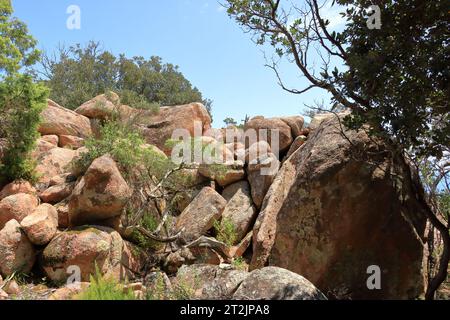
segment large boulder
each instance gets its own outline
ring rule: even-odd
[[[319,113],[315,115],[314,116],[311,120],[309,127],[310,130],[314,130],[318,128],[321,124],[323,122],[332,118],[334,118],[336,117],[334,113]]]
[[[24,218],[20,224],[22,228],[25,232],[32,243],[36,245],[45,245],[49,243],[55,235],[57,231],[58,223],[58,214],[56,209],[52,206],[48,204],[42,204],[31,214]]]
[[[131,196],[131,190],[122,176],[114,160],[107,155],[105,155],[94,160],[84,175],[76,186],[71,196],[69,203],[69,217],[71,225],[78,225],[97,222],[121,215],[122,210]]]
[[[240,300],[326,300],[326,298],[320,290],[316,288],[313,284],[303,277],[288,270],[276,267],[266,267],[261,269],[253,271],[245,278],[236,291],[233,296],[233,299]]]
[[[248,130],[254,130],[258,140],[262,140],[267,141],[270,145],[272,149],[276,149],[282,152],[283,151],[287,150],[293,141],[292,131],[290,126],[286,122],[279,118],[271,118],[255,117],[246,123],[244,129],[247,133]],[[278,141],[272,141],[272,134],[275,138],[277,133],[271,133],[278,131]],[[278,148],[275,148],[275,143],[278,143]]]
[[[40,193],[39,196],[44,203],[48,203],[55,204],[62,201],[70,196],[75,186],[75,182],[64,182],[64,183],[56,185],[51,186],[47,189]]]
[[[32,244],[23,231],[21,231],[19,222],[15,220],[10,220],[0,231],[0,274],[6,278],[15,272],[27,273],[31,271],[35,261],[35,251]]]
[[[84,138],[89,136],[92,134],[90,122],[88,118],[73,111],[62,107],[49,99],[47,108],[41,113],[42,119],[38,130],[43,135],[70,135]]]
[[[264,140],[259,140],[261,141],[256,142],[249,146],[249,148],[245,150],[244,156],[244,160],[247,164],[259,158],[260,157],[264,157],[271,153],[271,149],[269,144]]]
[[[18,193],[7,197],[0,201],[0,229],[4,227],[7,222],[14,219],[20,222],[28,215],[32,213],[38,205],[38,198],[34,195],[23,193]]]
[[[247,169],[248,180],[250,184],[252,197],[254,203],[258,209],[261,208],[264,198],[275,177],[278,172],[280,164],[279,160],[276,158],[274,154],[270,153],[263,156],[261,156],[251,161],[248,166]]]
[[[157,114],[139,117],[141,131],[144,135],[146,140],[149,144],[155,145],[170,155],[170,148],[167,148],[166,141],[172,138],[173,130],[180,129],[185,129],[192,137],[195,133],[200,135],[211,127],[211,119],[205,107],[200,103],[190,103],[192,104],[170,107],[162,107]],[[196,121],[198,124],[198,132],[195,132]]]
[[[34,195],[36,194],[36,190],[28,181],[22,180],[16,180],[4,186],[0,193],[0,200],[1,200],[9,196],[20,193],[24,193]]]
[[[417,198],[422,191],[419,183],[412,177],[410,169],[401,156],[392,157],[391,146],[378,139],[368,136],[364,130],[342,132],[336,116],[323,121],[310,135],[306,143],[285,162],[265,198],[261,211],[254,228],[252,269],[259,268],[267,264],[281,267],[302,274],[324,292],[333,297],[357,299],[401,299],[418,297],[424,290],[422,267],[426,204]],[[368,270],[372,265],[379,266],[382,286],[380,290],[369,290],[366,284],[369,277]]]
[[[172,286],[175,290],[180,291],[180,288],[189,288],[190,299],[217,300],[228,300],[232,298],[233,294],[241,283],[248,275],[248,273],[244,271],[229,269],[222,269],[221,267],[207,264],[194,264],[189,266],[184,265],[178,270],[177,275],[172,281]]]
[[[53,239],[47,246],[43,252],[40,262],[41,266],[50,280],[57,282],[61,282],[66,281],[70,274],[75,271],[68,267],[77,266],[80,271],[81,281],[90,281],[90,276],[96,274],[96,266],[101,273],[116,278],[114,279],[123,280],[130,276],[132,272],[139,273],[142,266],[143,258],[143,253],[131,244],[123,240],[117,232],[107,227],[89,226],[86,226],[63,232]]]
[[[219,220],[226,205],[226,200],[213,189],[209,187],[205,187],[201,191],[181,214],[177,220],[176,227],[178,231],[184,229],[181,236],[186,241],[192,241],[205,234],[208,230],[212,228],[215,221]]]
[[[199,168],[199,173],[203,176],[216,181],[222,188],[233,183],[241,180],[245,177],[245,173],[243,163],[239,162],[236,162],[228,164],[201,164]]]
[[[301,116],[290,116],[286,117],[281,117],[281,120],[287,124],[291,129],[292,136],[294,139],[302,134],[302,131],[304,123],[304,118]]]
[[[248,182],[244,181],[236,183],[238,186],[236,191],[227,204],[222,214],[222,224],[226,223],[230,223],[234,226],[234,230],[236,234],[236,243],[243,239],[248,232],[252,226],[256,218],[257,212],[256,208],[254,207]]]
[[[77,151],[72,150],[64,148],[58,148],[56,147],[40,155],[37,161],[36,172],[39,178],[39,184],[40,184],[46,187],[49,183],[51,179],[55,176],[65,173],[71,170],[71,166],[72,162],[77,155]]]
[[[107,94],[103,94],[99,95],[92,99],[86,102],[76,109],[75,108],[75,112],[92,119],[96,119],[105,120],[110,119],[114,116],[117,116],[121,118],[129,118],[139,113],[139,110],[121,104],[119,96],[115,92],[110,92]]]
[[[286,153],[286,158],[288,158],[295,152],[304,144],[308,137],[301,135],[297,137],[292,144],[287,154]]]

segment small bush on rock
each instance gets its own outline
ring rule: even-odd
[[[119,284],[118,282],[111,278],[104,277],[101,273],[97,267],[96,269],[96,274],[90,278],[90,286],[85,290],[75,297],[76,300],[136,300],[133,291],[125,290],[123,285]]]
[[[234,224],[233,223],[230,219],[224,218],[221,222],[219,221],[215,221],[214,224],[214,228],[216,232],[216,239],[230,246],[234,245],[237,239],[237,235]]]
[[[115,121],[111,121],[105,123],[100,130],[100,138],[92,137],[88,138],[85,142],[85,146],[88,150],[88,152],[83,153],[80,159],[77,160],[76,166],[81,168],[82,172],[86,170],[94,160],[106,154],[110,154],[126,172],[128,171],[138,163],[142,156],[142,152],[141,147],[144,143],[144,141],[138,133]]]

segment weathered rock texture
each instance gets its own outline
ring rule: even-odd
[[[239,242],[247,233],[252,226],[257,215],[257,211],[253,204],[250,191],[250,187],[247,181],[241,181],[243,182],[238,182],[239,186],[234,194],[228,202],[223,212],[222,217],[222,224],[226,222],[233,224],[236,235],[236,242]]]
[[[2,229],[8,221],[15,219],[20,223],[26,216],[31,214],[38,205],[38,200],[36,196],[30,194],[24,193],[17,193],[9,196],[0,201],[0,229]]]
[[[42,204],[34,210],[34,212],[23,219],[20,225],[25,232],[32,243],[36,245],[45,245],[49,243],[55,235],[57,231],[58,223],[58,214],[56,209],[52,206],[48,204]]]
[[[344,138],[336,118],[329,118],[311,133],[305,145],[285,162],[268,193],[254,229],[252,269],[259,268],[267,264],[282,267],[303,275],[329,296],[354,299],[363,298],[413,298],[419,296],[424,290],[422,274],[423,244],[421,238],[425,227],[424,204],[417,200],[418,183],[411,179],[410,171],[402,157],[392,157],[386,144],[369,138],[364,132],[346,131]],[[382,290],[368,290],[366,283],[368,277],[367,268],[372,265],[379,265],[382,271]]]
[[[80,267],[81,277],[81,281],[90,281],[90,275],[94,275],[96,266],[104,275],[110,275],[119,280],[123,280],[131,274],[130,269],[134,272],[139,272],[142,265],[142,261],[141,252],[137,249],[133,249],[131,244],[123,240],[117,232],[107,227],[102,227],[84,226],[73,230],[64,232],[55,237],[43,251],[40,263],[50,280],[57,282],[65,281],[74,271],[68,268],[74,266]]]
[[[212,300],[231,299],[233,294],[241,283],[248,275],[248,273],[244,271],[234,270],[226,270],[222,269],[218,266],[203,264],[196,264],[188,266],[185,265],[178,270],[177,276],[173,281],[174,287],[181,286],[192,288],[192,299],[199,299]]]
[[[245,125],[244,131],[251,130],[255,130],[258,138],[258,140],[264,140],[268,142],[273,149],[274,143],[278,143],[279,150],[283,151],[289,148],[290,145],[293,141],[292,131],[290,126],[280,118],[271,118],[255,117],[248,121]],[[272,141],[272,131],[277,131],[279,139],[278,141]],[[267,134],[265,137],[262,130],[266,130]],[[276,137],[276,135],[273,136]]]
[[[0,274],[6,278],[15,272],[19,272],[27,273],[31,271],[35,261],[35,251],[31,243],[25,234],[20,228],[20,224],[15,220],[10,220],[0,232]]]
[[[303,277],[290,271],[276,267],[265,267],[265,268],[251,272],[243,281],[233,296],[233,299],[242,300],[326,300],[326,297],[313,284]]]
[[[248,181],[249,181],[251,188],[251,192],[253,201],[257,208],[261,208],[264,198],[272,183],[275,177],[278,172],[280,164],[279,160],[271,153],[264,156],[261,156],[256,159],[252,160],[249,164],[247,168]]]
[[[207,232],[207,231],[213,227],[214,221],[219,220],[226,205],[226,200],[213,189],[209,187],[205,187],[184,210],[178,218],[176,226],[177,230],[184,230],[182,233],[182,238],[186,241],[191,241],[196,239]]]
[[[36,194],[36,190],[28,181],[18,180],[8,184],[1,190],[0,195],[0,200],[1,200],[11,195],[17,194],[20,193],[30,194],[32,195]]]
[[[131,191],[121,174],[115,162],[109,156],[105,155],[93,161],[93,162],[75,188],[71,196],[69,203],[69,216],[71,225],[78,225],[86,223],[91,223],[115,217],[120,215],[127,201],[131,195]]]
[[[81,137],[89,137],[92,133],[89,119],[75,112],[60,106],[49,99],[47,108],[41,113],[42,121],[38,130],[43,135],[69,135]]]
[[[57,175],[65,173],[71,170],[71,166],[72,162],[77,155],[77,151],[72,150],[64,148],[58,148],[56,147],[40,155],[37,160],[38,163],[36,168],[36,172],[39,177],[39,183],[43,185],[43,186],[47,186],[52,178]]]
[[[140,127],[148,143],[156,146],[170,155],[170,149],[166,145],[166,141],[172,138],[173,131],[177,129],[186,129],[193,137],[196,121],[199,125],[200,134],[209,129],[211,125],[211,119],[205,107],[199,103],[190,103],[192,104],[172,107],[162,107],[158,114],[139,118],[139,120],[142,124]]]

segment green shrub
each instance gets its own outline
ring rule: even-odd
[[[151,290],[147,290],[146,295],[146,300],[166,300],[170,299],[170,294],[168,294],[167,289],[164,282],[164,278],[162,274],[158,272],[158,274],[155,285]]]
[[[215,221],[214,224],[214,228],[216,232],[216,239],[230,246],[234,245],[237,239],[237,235],[234,224],[233,223],[230,219],[224,218],[220,221]]]
[[[123,285],[119,284],[115,279],[104,277],[96,267],[96,274],[90,277],[90,286],[85,290],[75,297],[76,300],[136,300],[133,291],[125,290]]]
[[[131,235],[131,239],[140,247],[144,249],[152,249],[156,250],[160,248],[162,244],[147,237],[141,234],[139,231],[135,230]],[[138,224],[147,230],[147,231],[151,232],[155,231],[159,223],[158,222],[157,218],[155,218],[153,214],[149,212],[145,212],[141,220]],[[131,217],[135,214],[129,210],[128,213]]]
[[[241,270],[245,271],[248,270],[248,265],[245,260],[241,257],[238,257],[234,259],[233,258],[232,265],[236,270]]]
[[[26,75],[16,75],[6,78],[0,85],[0,137],[6,139],[7,147],[0,166],[0,177],[8,181],[19,179],[35,180],[34,169],[35,165],[30,155],[34,148],[38,134],[37,130],[40,122],[40,114],[46,106],[48,93],[48,89],[41,85],[33,83],[32,78]]]
[[[149,102],[145,97],[145,96],[137,94],[136,92],[129,90],[123,90],[119,92],[119,94],[121,99],[121,103],[132,107],[137,109],[146,110],[150,111],[155,114],[159,112],[160,107],[160,103],[156,102]]]
[[[178,280],[177,284],[172,288],[171,297],[172,300],[191,300],[194,298],[195,294],[195,290],[193,286],[184,281],[180,280]]]
[[[117,121],[106,121],[100,128],[100,136],[88,138],[85,142],[86,151],[73,164],[75,171],[81,174],[86,171],[94,160],[106,154],[110,155],[117,163],[127,183],[134,191],[133,200],[127,204],[128,221],[130,225],[139,224],[149,232],[153,232],[158,224],[159,216],[156,212],[145,212],[142,219],[140,215],[142,211],[148,211],[150,203],[148,198],[142,197],[140,190],[148,192],[158,184],[169,194],[173,195],[179,191],[190,187],[193,179],[192,175],[182,170],[162,153],[154,147],[145,144],[145,140],[133,125]],[[144,248],[157,250],[161,245],[135,230],[131,236],[135,243]]]
[[[107,154],[111,155],[114,159],[126,172],[130,170],[138,164],[142,157],[142,150],[141,146],[145,143],[140,134],[116,121],[108,121],[100,129],[100,137],[90,137],[85,142],[85,146],[88,151],[82,154],[81,158],[77,160],[75,165],[85,171],[95,159]]]
[[[198,277],[195,277],[193,284],[189,283],[186,279],[177,279],[176,283],[172,287],[169,293],[164,283],[163,275],[159,275],[156,281],[155,287],[147,291],[146,298],[148,300],[192,300],[195,296],[195,287],[199,282]]]

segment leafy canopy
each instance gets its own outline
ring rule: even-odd
[[[0,164],[0,183],[18,179],[34,180],[34,164],[29,155],[34,148],[36,139],[38,135],[37,130],[40,120],[40,112],[45,108],[48,91],[44,86],[33,83],[31,76],[19,73],[23,67],[31,66],[39,57],[39,51],[35,49],[36,42],[28,33],[26,25],[18,19],[11,17],[13,11],[9,0],[0,0],[0,7],[0,136],[6,150],[3,153]]]
[[[294,94],[301,94],[313,88],[320,88],[328,91],[332,97],[332,106],[343,106],[354,112],[346,120],[347,127],[360,128],[364,122],[373,125],[375,133],[389,137],[398,143],[401,147],[415,155],[442,157],[450,144],[449,100],[450,96],[450,52],[448,48],[449,36],[448,3],[443,1],[403,0],[375,1],[381,11],[382,29],[371,29],[367,28],[368,8],[375,3],[368,0],[339,0],[329,1],[307,0],[297,6],[286,0],[227,0],[225,5],[229,16],[236,20],[245,30],[252,33],[257,44],[272,46],[278,57],[287,58],[311,84],[305,88],[291,88],[283,82],[277,62],[267,65],[275,71],[281,87]],[[343,32],[334,32],[329,21],[323,17],[324,5],[341,6],[346,23]]]
[[[102,50],[100,44],[91,41],[84,47],[78,44],[68,48],[60,47],[54,56],[44,55],[41,73],[45,82],[51,89],[51,98],[67,108],[73,109],[95,96],[109,90],[117,92],[121,97],[123,103],[139,108],[145,108],[145,104],[176,105],[197,102],[204,102],[210,108],[211,102],[203,98],[201,92],[188,81],[180,71],[178,67],[168,63],[164,63],[160,57],[154,56],[147,60],[143,57],[127,58],[122,54],[117,57],[108,51]]]
[[[28,30],[26,25],[18,19],[11,16],[13,12],[12,6],[10,0],[0,0],[0,79],[4,78],[4,77],[18,72],[23,67],[28,67],[34,64],[39,59],[40,53],[35,47],[36,43],[32,36],[28,34]]]

